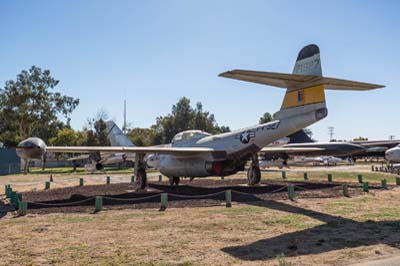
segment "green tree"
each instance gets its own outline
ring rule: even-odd
[[[260,117],[259,122],[259,124],[262,124],[267,123],[273,120],[272,116],[269,112],[265,112],[267,113],[264,113],[262,117]]]
[[[70,128],[64,128],[58,131],[56,136],[49,139],[49,143],[50,145],[59,146],[73,146],[77,145],[78,138],[80,137],[79,134],[72,129]]]
[[[171,114],[165,116],[161,116],[156,119],[156,124],[151,127],[153,131],[153,144],[169,143],[176,134],[182,131],[193,129],[202,130],[213,134],[230,131],[228,127],[223,126],[219,127],[215,120],[214,115],[207,111],[203,111],[202,105],[200,102],[196,104],[196,108],[193,109],[190,104],[190,100],[184,96],[174,105],[173,105]]]
[[[131,140],[133,144],[135,144],[137,146],[149,146],[154,144],[154,130],[153,130],[150,128],[135,128],[131,130],[130,130],[128,134],[127,135]]]
[[[91,146],[109,146],[110,144],[109,140],[108,139],[108,133],[105,121],[101,118],[97,119],[93,118],[92,118],[87,120],[87,126],[85,126],[83,131],[86,136],[86,144],[84,145]]]
[[[21,140],[31,136],[36,136],[48,141],[49,138],[55,136],[57,131],[66,125],[58,118],[63,115],[69,125],[69,116],[79,103],[79,99],[64,95],[58,92],[53,91],[59,82],[51,76],[49,70],[43,70],[33,65],[28,71],[24,70],[17,76],[16,80],[12,80],[6,81],[5,87],[0,90],[0,140],[8,146],[16,145]]]

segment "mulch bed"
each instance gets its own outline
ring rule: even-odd
[[[333,198],[342,197],[342,183],[334,182],[330,183],[309,181],[305,182],[289,182],[285,180],[263,180],[260,185],[251,187],[246,185],[246,179],[227,179],[223,180],[207,179],[198,179],[191,182],[187,179],[182,179],[179,187],[171,187],[168,182],[150,182],[147,191],[139,191],[134,183],[118,183],[106,185],[91,185],[60,188],[43,191],[34,191],[22,193],[23,200],[28,202],[29,213],[77,212],[89,212],[94,210],[95,196],[103,196],[103,203],[104,209],[134,208],[139,209],[158,209],[160,205],[160,193],[168,193],[168,207],[178,208],[183,207],[213,206],[225,204],[225,190],[232,189],[232,202],[248,203],[248,204],[270,200],[287,199],[287,184],[295,185],[296,198]],[[350,197],[362,194],[361,184],[355,183],[348,183]],[[370,192],[381,190],[380,185],[370,185]],[[190,200],[191,195],[197,197]]]

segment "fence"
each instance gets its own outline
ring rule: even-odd
[[[70,201],[70,199],[58,200],[51,202],[40,202],[24,201],[21,194],[15,192],[10,185],[6,185],[5,188],[6,196],[17,209],[19,214],[23,215],[27,213],[28,209],[43,208],[54,208],[80,206],[94,206],[94,212],[100,211],[104,205],[138,204],[143,203],[160,203],[160,210],[165,210],[168,205],[168,200],[180,201],[181,200],[208,199],[212,199],[226,202],[226,207],[231,207],[231,201],[241,202],[260,201],[265,200],[258,197],[259,194],[250,193],[229,189],[208,194],[192,195],[186,195],[161,192],[146,196],[131,198],[121,198],[117,196],[101,196],[83,197],[75,201]],[[297,184],[288,183],[272,191],[269,191],[268,194],[272,194],[281,192],[287,189],[287,198],[290,200],[295,200],[297,191],[313,190],[310,188],[305,188]],[[361,186],[356,187],[361,188],[363,192],[369,192],[369,188],[380,189],[387,189],[387,182],[384,178],[379,186],[370,187],[368,182],[362,182]],[[341,187],[342,196],[349,197],[349,184],[344,183]],[[332,175],[329,173],[328,180],[332,183]],[[82,177],[80,180],[80,185],[84,185]],[[362,180],[362,176],[358,175],[358,180]],[[49,185],[47,189],[51,189]],[[243,197],[247,198],[245,201]],[[108,176],[107,181],[110,179]]]

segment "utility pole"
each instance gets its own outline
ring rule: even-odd
[[[332,126],[328,127],[328,128],[330,139],[331,142],[333,140],[334,132],[334,128],[335,127]]]

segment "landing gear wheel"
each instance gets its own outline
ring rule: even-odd
[[[138,179],[140,185],[140,189],[144,190],[146,188],[147,184],[147,175],[145,169],[139,169],[138,172],[138,177],[139,181]]]
[[[248,185],[255,185],[259,183],[260,183],[261,177],[261,172],[259,167],[257,166],[250,166],[247,173],[248,181]]]
[[[169,180],[171,186],[175,185],[178,186],[180,181],[180,177],[176,176],[172,177],[170,177]]]

